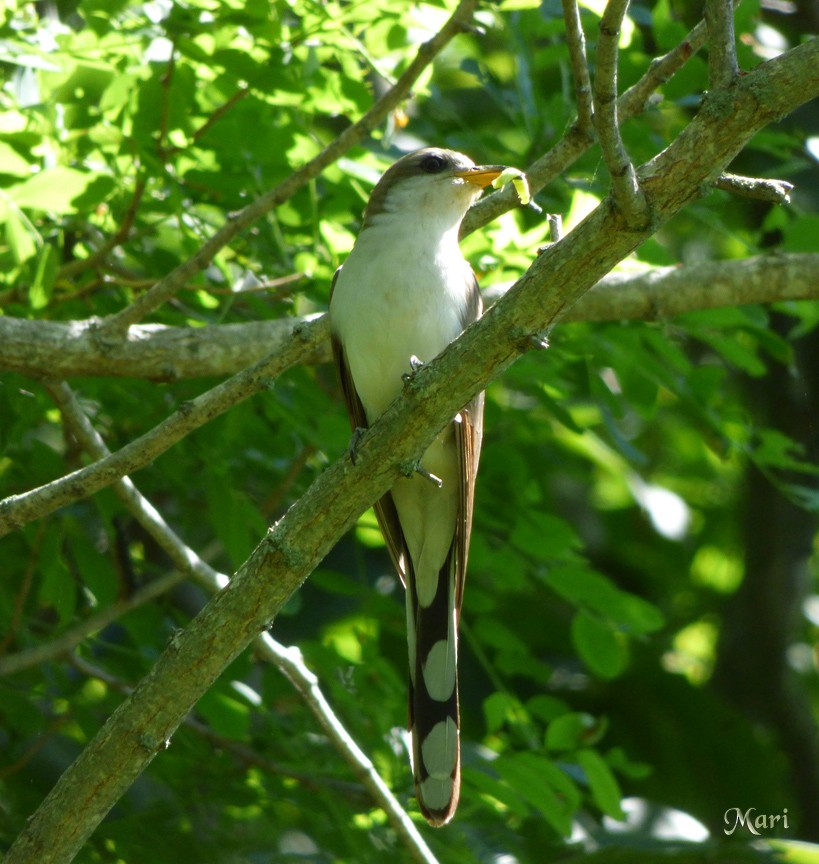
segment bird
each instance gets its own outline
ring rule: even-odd
[[[334,276],[329,307],[331,342],[354,435],[375,422],[400,393],[407,376],[438,354],[483,312],[476,276],[459,249],[459,228],[468,209],[505,168],[498,165],[478,165],[460,152],[428,146],[399,158],[383,175],[371,193],[354,247]],[[460,743],[457,668],[457,636],[471,533],[476,476],[482,443],[483,393],[476,395],[434,439],[411,477],[401,477],[373,507],[394,566],[405,587],[409,670],[409,724],[415,792],[421,812],[433,827],[448,823],[456,811],[460,792]]]

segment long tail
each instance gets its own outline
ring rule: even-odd
[[[423,815],[434,826],[443,825],[451,819],[457,807],[460,789],[459,711],[457,677],[457,620],[454,554],[453,548],[438,575],[434,595],[425,605],[419,597],[415,578],[410,578],[407,593],[407,615],[410,670],[409,725],[412,737],[414,777],[417,797]]]

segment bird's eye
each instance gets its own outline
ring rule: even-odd
[[[428,155],[420,162],[420,167],[424,172],[434,174],[439,173],[445,169],[447,164],[446,160],[443,157],[435,155]]]

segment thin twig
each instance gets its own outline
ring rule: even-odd
[[[12,764],[3,765],[0,769],[0,782],[20,771],[35,757],[37,753],[49,744],[62,726],[66,725],[72,719],[70,714],[66,713],[53,718],[45,729],[40,729],[27,748]]]
[[[70,279],[80,272],[93,268],[102,263],[112,250],[126,241],[132,229],[138,209],[144,194],[146,186],[146,180],[144,176],[137,179],[131,200],[118,230],[96,250],[86,258],[76,259],[65,264],[59,268],[56,278],[57,283]],[[78,295],[73,294],[71,299]]]
[[[566,40],[575,88],[577,108],[577,128],[592,140],[594,132],[592,97],[591,86],[586,55],[585,38],[577,0],[563,0],[563,15],[566,28]]]
[[[732,0],[705,0],[705,19],[708,30],[708,50],[709,88],[713,90],[731,85],[736,79],[739,70],[736,52],[733,7]]]
[[[217,108],[191,136],[190,143],[194,143],[198,141],[232,109],[237,104],[251,93],[251,88],[248,86],[242,86],[229,99]],[[166,158],[177,154],[183,151],[186,147],[179,145],[172,145],[164,149],[163,153]]]
[[[15,639],[18,629],[23,618],[25,604],[32,587],[35,573],[37,572],[43,536],[47,526],[44,522],[38,529],[20,588],[15,597],[12,613],[7,632],[0,643],[0,666],[2,666],[5,652]]]
[[[277,186],[235,214],[201,246],[197,252],[154,285],[151,289],[127,307],[106,319],[99,333],[101,340],[118,341],[130,325],[138,322],[162,305],[196,274],[206,267],[219,250],[228,244],[235,236],[273,208],[281,204],[376,128],[407,95],[418,78],[451,39],[469,25],[478,0],[461,0],[455,11],[437,34],[420,46],[414,59],[395,85],[356,122],[346,129],[315,157]]]
[[[179,572],[175,572],[154,580],[136,591],[126,598],[117,600],[107,607],[90,616],[52,641],[8,656],[0,657],[0,677],[10,675],[34,666],[40,665],[68,653],[91,634],[100,631],[126,613],[152,601],[182,582],[186,577]]]
[[[600,23],[594,91],[594,122],[602,154],[611,175],[613,198],[628,222],[636,227],[644,225],[647,220],[648,206],[639,184],[636,172],[620,135],[618,115],[617,88],[618,43],[623,20],[628,6],[628,0],[609,0]]]
[[[391,824],[420,864],[439,864],[406,812],[401,806],[369,758],[358,746],[337,717],[321,691],[317,677],[306,666],[298,648],[283,646],[268,633],[264,631],[253,640],[256,655],[278,667],[303,697],[307,706],[345,760],[370,793],[373,799],[385,812]],[[140,525],[147,531],[181,571],[185,572],[213,594],[227,586],[228,577],[212,568],[178,537],[155,508],[139,491],[129,477],[123,477],[114,484],[114,490]],[[61,411],[64,423],[85,450],[96,460],[104,459],[111,453],[84,412],[70,387],[64,382],[50,382],[47,388]]]
[[[550,243],[558,243],[563,237],[563,226],[561,214],[554,214],[550,213],[547,217],[550,233]]]

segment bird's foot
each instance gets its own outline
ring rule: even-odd
[[[365,431],[365,427],[355,427],[348,446],[348,451],[352,465],[355,465],[357,458],[357,449],[360,440]]]
[[[549,346],[549,339],[548,334],[544,331],[539,331],[529,335],[530,347],[536,350],[546,350]]]
[[[415,355],[411,355],[409,359],[411,372],[401,374],[402,380],[406,383],[409,381],[417,370],[424,366],[424,363]]]
[[[422,467],[420,460],[412,465],[411,470],[408,475],[409,476],[416,474],[427,480],[440,489],[443,485],[442,479]]]

